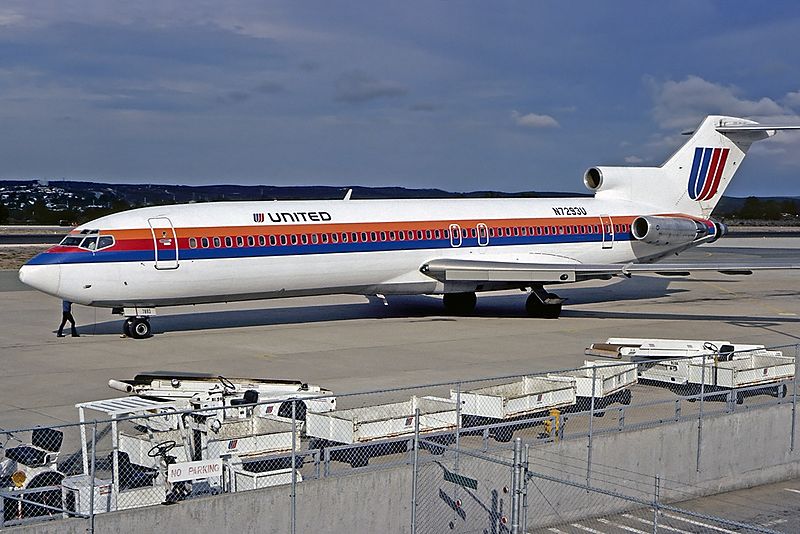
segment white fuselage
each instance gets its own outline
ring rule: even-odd
[[[638,216],[663,212],[647,204],[590,198],[553,198],[545,199],[474,199],[254,202],[227,202],[142,208],[107,216],[74,229],[72,246],[59,245],[38,256],[20,271],[23,282],[71,302],[104,307],[156,306],[337,293],[376,294],[422,294],[503,289],[516,285],[486,283],[464,287],[442,283],[420,272],[421,265],[433,259],[465,259],[538,263],[619,263],[652,261],[688,247],[685,243],[679,246],[654,246],[630,239],[630,223]],[[78,244],[85,236],[100,236],[95,245]]]

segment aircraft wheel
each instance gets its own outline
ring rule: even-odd
[[[531,293],[526,300],[526,312],[531,317],[540,318],[555,319],[559,317],[562,310],[562,304],[548,304],[542,303],[535,293]],[[555,294],[548,293],[548,298],[557,298]]]
[[[145,338],[150,337],[152,333],[151,326],[147,318],[135,318],[130,326],[130,330],[133,338],[137,339],[141,339]]]
[[[446,312],[452,315],[468,315],[474,312],[477,300],[476,294],[473,292],[467,292],[465,293],[445,293],[443,296],[443,304]]]

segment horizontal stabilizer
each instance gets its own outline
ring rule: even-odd
[[[800,125],[775,125],[753,124],[746,124],[742,125],[727,125],[716,127],[716,131],[723,133],[748,132],[757,132],[783,130],[800,130]]]

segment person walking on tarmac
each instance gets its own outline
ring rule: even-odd
[[[80,337],[76,329],[74,317],[73,317],[71,312],[72,304],[70,301],[64,300],[62,303],[62,320],[57,333],[57,337],[65,337],[63,333],[63,329],[67,322],[70,322],[71,326],[71,333],[72,337]]]

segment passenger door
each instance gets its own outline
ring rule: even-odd
[[[600,215],[600,220],[602,239],[602,249],[609,249],[613,248],[614,241],[615,237],[612,218],[608,215]]]
[[[178,241],[175,230],[169,218],[165,217],[149,218],[148,220],[154,244],[154,250],[155,268],[161,270],[176,269],[179,265],[178,257],[179,253]]]

